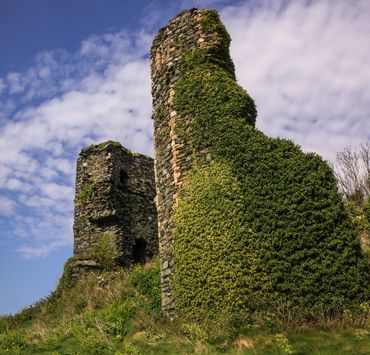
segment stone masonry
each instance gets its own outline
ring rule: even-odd
[[[165,313],[171,317],[175,314],[175,305],[172,294],[171,279],[173,272],[173,242],[172,233],[173,223],[172,218],[173,208],[176,204],[186,173],[191,167],[191,156],[187,153],[185,145],[176,134],[176,123],[182,121],[182,127],[187,125],[188,117],[181,117],[173,110],[174,86],[179,77],[182,54],[190,48],[208,48],[217,44],[217,37],[210,38],[208,34],[203,33],[200,22],[204,10],[192,9],[181,13],[171,20],[155,37],[151,50],[151,67],[155,148],[155,168],[157,196],[156,201],[158,216],[159,249],[161,264],[162,300],[162,307]]]
[[[99,267],[94,260],[84,260],[103,237],[107,237],[114,253],[114,260],[117,265],[127,267],[134,263],[144,263],[157,253],[158,247],[156,206],[154,202],[155,194],[153,159],[144,155],[133,153],[116,142],[108,141],[98,145],[92,145],[82,150],[79,156],[77,163],[74,232],[74,254],[76,261],[75,267],[90,268]]]

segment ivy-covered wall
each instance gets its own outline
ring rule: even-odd
[[[324,311],[330,313],[369,299],[369,269],[363,256],[355,229],[345,212],[332,170],[317,154],[304,154],[298,146],[287,140],[269,138],[255,128],[256,110],[253,100],[236,82],[233,65],[228,50],[230,39],[215,10],[191,10],[177,15],[158,35],[153,44],[151,56],[155,137],[157,205],[158,210],[162,285],[162,306],[168,315],[176,313],[183,317],[200,318],[226,311],[237,314],[243,311],[274,310],[313,314]]]

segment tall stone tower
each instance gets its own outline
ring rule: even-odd
[[[155,146],[155,166],[156,180],[159,239],[159,248],[161,263],[162,301],[162,307],[165,313],[170,316],[174,315],[175,306],[172,294],[171,279],[173,272],[173,241],[172,234],[173,222],[172,218],[173,208],[176,204],[187,171],[191,168],[192,158],[186,148],[186,143],[181,140],[177,133],[177,123],[181,122],[183,128],[190,121],[191,117],[182,117],[173,109],[174,89],[175,85],[179,78],[184,53],[190,49],[204,48],[216,61],[218,56],[222,54],[222,60],[228,63],[230,69],[230,73],[234,78],[234,70],[232,62],[229,56],[228,47],[229,43],[224,43],[224,39],[215,31],[204,31],[204,17],[210,10],[191,9],[181,13],[171,20],[155,37],[151,50],[151,67]]]
[[[115,262],[119,265],[126,267],[137,262],[143,263],[157,253],[158,247],[156,208],[154,201],[155,193],[154,180],[153,159],[144,155],[133,153],[116,142],[108,141],[98,145],[92,145],[82,150],[77,161],[74,231],[74,256],[82,258],[90,253],[97,244],[105,237],[113,249]]]
[[[297,314],[312,314],[311,310],[336,309],[340,301],[344,307],[354,302],[361,303],[369,298],[369,267],[361,251],[357,236],[345,211],[333,172],[326,162],[315,154],[302,152],[292,141],[268,137],[254,127],[257,113],[253,99],[237,84],[229,50],[230,37],[215,11],[193,9],[181,13],[169,22],[156,36],[151,51],[151,63],[155,137],[155,165],[160,256],[161,260],[162,306],[165,313],[171,317],[176,314],[191,320],[228,313],[238,315],[242,312],[275,311],[277,303],[280,309],[296,310]]]

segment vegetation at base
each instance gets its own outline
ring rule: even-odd
[[[0,354],[160,354],[221,353],[232,354],[236,353],[253,354],[307,354],[315,352],[325,353],[338,352],[365,354],[370,347],[370,306],[364,303],[361,313],[355,314],[349,310],[344,313],[343,319],[334,321],[324,318],[314,325],[294,325],[288,326],[272,316],[254,314],[254,318],[237,317],[224,313],[220,319],[207,320],[203,323],[176,320],[170,321],[163,317],[160,307],[160,288],[159,263],[157,259],[143,266],[136,266],[130,271],[117,270],[113,272],[90,273],[76,282],[74,286],[61,290],[58,295],[51,296],[22,311],[16,315],[0,317]]]
[[[59,294],[64,292],[65,291],[70,289],[74,286],[73,273],[73,268],[75,259],[72,257],[68,259],[64,265],[63,273],[59,280],[58,284],[56,288],[55,293]]]
[[[142,317],[150,324],[161,317],[159,285],[160,281],[158,259],[144,267],[138,266],[130,271],[119,270],[111,271],[91,272],[70,284],[70,267],[74,259],[66,262],[65,271],[55,292],[45,299],[13,316],[5,316],[0,318],[0,353],[40,353],[54,351],[62,353],[71,346],[71,353],[104,353],[111,354],[117,351],[133,353],[130,349],[134,346],[125,340],[130,333],[135,329],[143,330],[140,324],[134,326],[135,321],[140,323]]]
[[[175,271],[173,285],[178,312],[183,317],[214,317],[222,309],[233,309],[235,314],[262,311],[278,314],[283,318],[299,318],[303,321],[310,321],[324,314],[328,317],[339,317],[346,308],[357,309],[361,303],[369,300],[369,265],[362,252],[355,228],[347,214],[332,169],[316,154],[305,154],[293,143],[286,140],[269,138],[254,128],[256,113],[254,102],[236,82],[228,69],[230,59],[222,49],[216,61],[209,54],[209,47],[191,49],[184,55],[180,77],[175,86],[174,109],[184,119],[178,122],[177,133],[192,156],[194,167],[188,174],[178,206],[175,211],[174,242]],[[215,14],[207,17],[207,30],[210,37],[215,30],[213,46],[222,46],[228,41],[218,23],[211,25],[211,21],[220,21]],[[219,65],[222,59],[226,65]]]
[[[87,252],[82,255],[70,257],[64,265],[63,275],[60,278],[56,289],[50,297],[60,300],[64,294],[69,292],[69,290],[75,286],[76,280],[74,273],[74,270],[76,261],[87,260],[94,260],[97,264],[97,269],[101,272],[105,272],[109,271],[113,272],[118,269],[115,257],[114,248],[112,247],[111,234],[108,230],[102,236],[94,246]],[[54,302],[50,302],[50,304],[54,304]]]

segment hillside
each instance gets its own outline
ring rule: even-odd
[[[254,315],[254,319],[231,319],[225,318],[202,325],[190,322],[170,321],[163,317],[160,306],[159,272],[158,260],[154,260],[149,264],[135,267],[129,273],[121,270],[111,271],[104,271],[99,275],[92,274],[82,279],[73,287],[66,271],[56,290],[52,295],[12,317],[0,317],[0,354],[178,354],[200,353],[209,354],[215,353],[242,354],[310,354],[314,353],[327,354],[370,354],[370,308],[364,305],[360,314],[355,314],[348,310],[343,319],[332,321],[324,317],[315,324],[302,325],[291,319],[286,323],[273,317]]]

